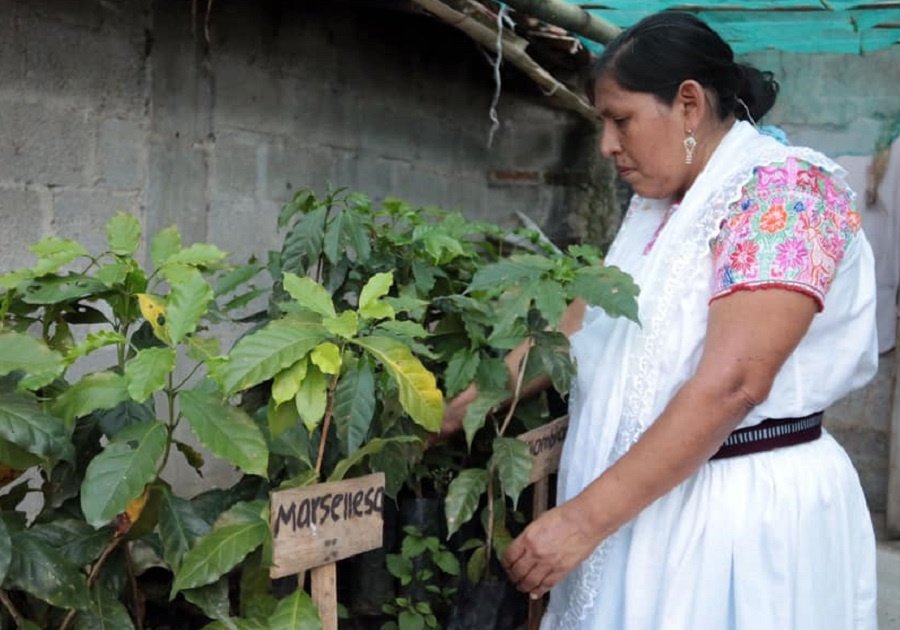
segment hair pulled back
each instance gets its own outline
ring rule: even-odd
[[[668,11],[650,15],[620,34],[608,44],[594,67],[594,80],[610,75],[625,90],[654,94],[665,105],[671,105],[682,82],[693,79],[716,94],[719,119],[725,120],[732,113],[739,119],[757,121],[772,108],[777,97],[778,85],[771,72],[763,72],[751,66],[735,63],[732,48],[704,22],[692,14]]]

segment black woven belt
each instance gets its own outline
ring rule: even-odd
[[[757,425],[733,431],[721,447],[710,459],[719,459],[756,453],[813,441],[821,436],[823,412],[817,412],[801,418],[773,419],[768,419]]]

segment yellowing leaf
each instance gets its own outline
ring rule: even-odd
[[[393,283],[393,273],[390,272],[376,274],[370,278],[360,293],[358,310],[360,315],[369,319],[374,319],[393,318],[394,314],[393,308],[388,304],[381,300],[389,291]]]
[[[359,325],[358,320],[358,314],[354,311],[346,311],[337,317],[327,318],[323,320],[323,324],[327,331],[332,334],[349,340],[357,334]]]
[[[323,342],[314,348],[311,353],[310,358],[311,362],[317,366],[323,373],[328,374],[335,375],[340,373],[342,363],[340,350],[334,343],[328,342]]]
[[[294,398],[307,374],[308,361],[305,357],[293,365],[279,373],[275,378],[272,388],[272,397],[278,405]]]
[[[313,433],[323,419],[327,403],[327,384],[324,374],[314,366],[309,368],[307,375],[301,385],[295,398],[296,409],[309,433]]]
[[[151,294],[143,293],[137,294],[140,311],[145,320],[149,322],[155,336],[168,345],[170,345],[169,337],[166,325],[166,303],[160,298]]]

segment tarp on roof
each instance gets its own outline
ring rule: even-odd
[[[564,0],[621,27],[628,27],[647,15],[664,10],[683,10],[695,13],[725,38],[738,54],[770,49],[802,53],[839,53],[862,54],[891,46],[900,42],[900,0],[752,0],[692,0],[679,2],[668,0],[605,0],[601,2]],[[585,40],[585,45],[594,52],[602,51],[602,45]]]

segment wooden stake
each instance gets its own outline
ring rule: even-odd
[[[338,618],[336,572],[336,563],[331,563],[311,569],[311,597],[319,612],[323,630],[338,630]]]
[[[544,477],[535,482],[533,489],[533,518],[536,519],[542,514],[547,511],[549,502],[549,477]],[[539,630],[539,629],[545,606],[545,598],[539,599],[529,599],[528,614],[528,621],[527,626],[528,630]]]

